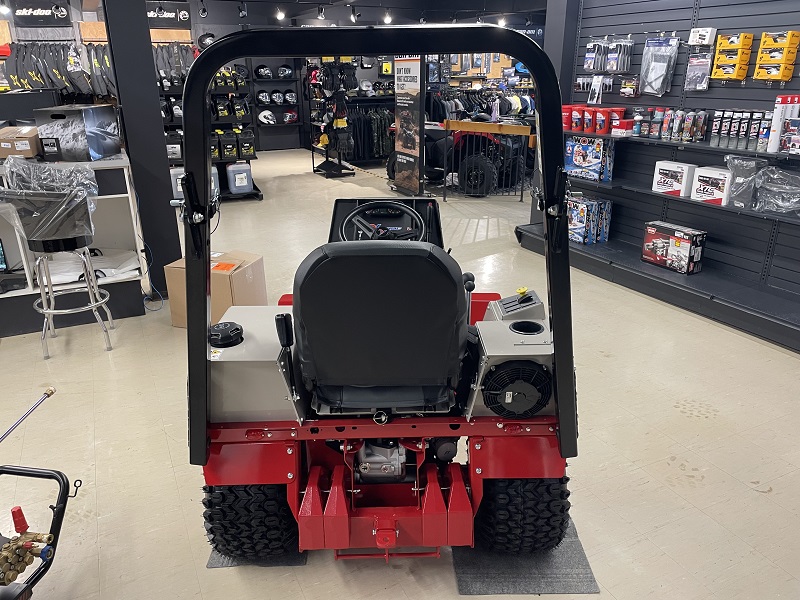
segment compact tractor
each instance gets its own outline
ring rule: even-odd
[[[205,481],[204,515],[209,542],[223,555],[251,559],[326,548],[339,558],[438,556],[441,546],[477,546],[499,553],[518,554],[552,550],[562,541],[570,518],[565,459],[577,455],[577,418],[572,343],[568,244],[559,87],[553,67],[539,46],[519,33],[492,26],[385,27],[241,31],[218,40],[198,56],[185,84],[186,164],[184,217],[188,323],[189,462],[203,466]],[[242,57],[457,53],[466,41],[511,55],[528,65],[536,87],[542,192],[537,198],[545,219],[548,303],[525,287],[505,296],[473,292],[479,283],[446,252],[435,199],[340,199],[334,203],[330,236],[297,269],[293,290],[275,306],[235,306],[209,328],[210,222],[217,208],[210,194],[206,89],[217,68]]]

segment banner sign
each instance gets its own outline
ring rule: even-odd
[[[395,186],[399,191],[415,195],[424,193],[423,166],[424,139],[420,136],[424,135],[424,104],[425,84],[422,75],[422,57],[418,55],[399,55],[394,58],[395,82],[395,106],[396,124],[395,148],[397,158],[395,176]]]
[[[13,12],[13,20],[16,27],[67,27],[71,25],[71,20],[68,0],[14,0],[11,5]]]
[[[146,4],[149,28],[154,29],[176,29],[191,30],[190,5],[188,2],[164,2],[148,1]]]

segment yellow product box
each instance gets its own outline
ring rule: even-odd
[[[761,47],[758,52],[756,62],[758,64],[786,64],[784,65],[794,64],[797,57],[798,48],[765,48]]]
[[[788,65],[782,64],[775,65],[759,64],[756,67],[753,78],[759,80],[788,81],[792,78],[794,67],[792,64]]]
[[[711,78],[715,79],[734,80],[743,80],[747,77],[748,65],[735,65],[716,65],[712,71]]]
[[[778,31],[776,32],[762,32],[760,44],[760,48],[796,48],[800,42],[800,31]]]
[[[717,50],[747,49],[751,48],[754,37],[753,33],[746,33],[723,34],[719,34],[717,40]]]
[[[718,50],[715,59],[715,64],[720,65],[747,65],[749,62],[752,50],[748,49]]]

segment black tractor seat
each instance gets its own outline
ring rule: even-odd
[[[327,244],[313,251],[301,264],[295,276],[293,309],[299,369],[303,387],[312,397],[312,406],[320,412],[338,411],[368,413],[378,411],[411,412],[448,409],[453,403],[453,391],[458,383],[462,358],[466,348],[468,313],[461,270],[455,260],[439,247],[429,243],[404,241],[358,241]]]

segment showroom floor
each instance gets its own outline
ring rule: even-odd
[[[580,457],[569,461],[574,521],[602,591],[599,598],[693,600],[800,599],[800,356],[581,272],[573,271],[575,346],[581,427]],[[57,560],[34,596],[53,600],[280,598],[287,600],[456,598],[457,594],[449,552],[441,559],[334,562],[331,552],[312,552],[306,567],[205,569],[209,554],[202,521],[200,468],[186,464],[185,330],[171,328],[168,307],[143,317],[121,320],[112,335],[115,350],[106,353],[96,324],[66,329],[51,344],[51,360],[42,361],[38,334],[0,339],[0,360],[4,373],[0,403],[0,430],[12,422],[52,383],[59,391],[0,447],[0,462],[61,469],[84,483],[77,498],[70,502]],[[253,167],[266,200],[225,204],[213,248],[242,249],[264,254],[270,301],[291,290],[293,271],[308,252],[326,240],[333,198],[392,195],[376,172],[330,182],[311,173],[307,151],[263,153]],[[464,270],[475,272],[478,290],[510,294],[522,284],[545,293],[544,259],[517,246],[513,226],[526,221],[530,205],[501,197],[494,200],[458,200],[442,205],[444,235]],[[0,530],[8,534],[11,505],[22,504],[33,529],[46,523],[51,487],[0,477]]]

